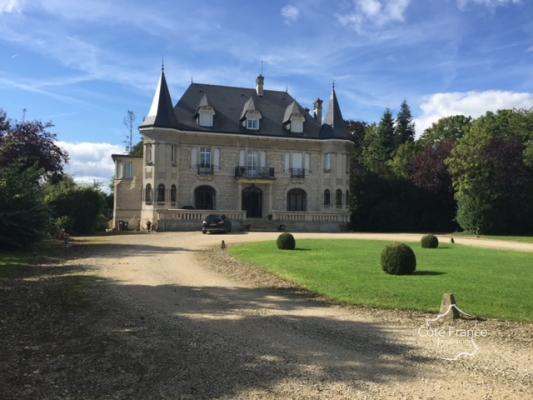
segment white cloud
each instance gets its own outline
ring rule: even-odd
[[[296,21],[299,17],[300,16],[300,12],[298,8],[292,5],[288,4],[281,9],[281,14],[284,19],[285,23],[289,24]]]
[[[506,91],[491,90],[487,91],[476,91],[462,92],[438,93],[425,97],[420,106],[422,113],[415,121],[418,134],[420,134],[433,123],[443,117],[460,114],[476,118],[484,114],[488,111],[495,111],[501,109],[524,108],[529,108],[533,107],[533,93],[525,93]]]
[[[72,176],[77,183],[87,184],[91,184],[96,181],[101,182],[105,187],[109,183],[114,173],[114,164],[111,158],[111,154],[124,154],[124,146],[107,143],[98,143],[88,142],[74,143],[62,141],[58,141],[57,145],[64,149],[68,152],[70,158],[65,169],[66,173]]]
[[[23,0],[0,0],[0,14],[5,13],[17,13],[21,12],[23,5]]]
[[[372,27],[382,27],[391,22],[404,21],[405,17],[405,13],[411,1],[412,0],[353,0],[353,11],[337,16],[338,21],[344,26],[348,26],[361,33],[365,28]]]
[[[482,5],[490,7],[504,6],[510,4],[518,4],[522,2],[522,0],[457,0],[457,3],[460,9],[464,9],[468,4],[473,4]]]

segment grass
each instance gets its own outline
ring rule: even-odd
[[[533,320],[533,254],[519,252],[483,249],[449,244],[443,244],[437,249],[422,249],[418,243],[410,243],[417,256],[417,274],[409,276],[390,276],[381,271],[380,256],[386,242],[365,240],[297,240],[297,251],[282,251],[277,249],[274,241],[241,245],[230,248],[230,254],[242,261],[254,264],[269,272],[295,283],[311,291],[340,302],[377,308],[438,312],[442,293],[455,293],[459,306],[467,313],[485,317],[514,320]]]
[[[0,278],[5,278],[12,277],[20,273],[23,268],[30,265],[34,262],[35,257],[48,256],[54,256],[60,254],[62,250],[61,246],[61,242],[53,240],[45,240],[25,249],[7,251],[5,250],[0,250]]]

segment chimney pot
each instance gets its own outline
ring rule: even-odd
[[[323,100],[322,100],[319,98],[317,98],[314,103],[314,115],[316,120],[320,123],[322,123],[322,108]]]
[[[261,74],[257,76],[256,81],[256,91],[258,96],[263,96],[264,86],[264,76]]]

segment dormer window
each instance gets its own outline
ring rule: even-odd
[[[246,128],[250,130],[258,130],[259,128],[259,120],[257,119],[247,119],[246,122]]]
[[[294,101],[288,105],[285,111],[284,116],[282,122],[287,130],[292,133],[296,133],[300,134],[303,133],[303,125],[305,121],[305,118],[300,108],[297,103]]]
[[[202,109],[198,111],[198,116],[197,121],[199,126],[204,127],[213,127],[213,123],[214,111],[212,110]]]
[[[213,121],[215,113],[214,108],[209,104],[206,93],[204,93],[198,105],[196,114],[197,124],[202,127],[206,127],[210,128],[213,127]]]

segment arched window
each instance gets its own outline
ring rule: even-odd
[[[336,207],[338,208],[342,208],[342,206],[343,194],[341,189],[337,189],[336,192]]]
[[[301,189],[291,189],[287,195],[287,211],[306,211],[306,192]]]
[[[331,198],[329,189],[326,189],[324,192],[324,207],[330,207],[331,203]]]
[[[346,195],[345,204],[347,208],[350,206],[350,195],[349,190],[346,190]]]
[[[157,202],[164,203],[165,201],[165,186],[164,184],[160,184],[158,185],[157,196]]]
[[[176,185],[172,185],[171,188],[170,196],[170,200],[173,206],[174,205],[176,204],[176,200],[177,194]]]
[[[210,186],[204,185],[196,188],[194,192],[194,203],[196,209],[207,210],[214,210],[216,205],[216,193],[215,189]]]
[[[152,204],[152,189],[151,184],[147,184],[145,190],[145,203],[148,204]]]

